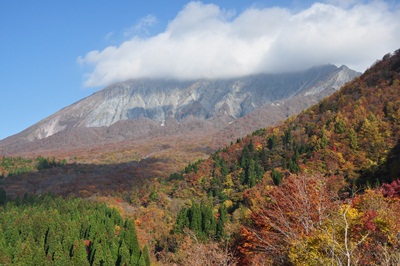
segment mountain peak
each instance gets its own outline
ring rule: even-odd
[[[166,79],[141,79],[129,80],[111,85],[63,109],[13,137],[18,142],[28,142],[47,138],[61,132],[69,132],[81,128],[92,128],[109,127],[120,121],[136,121],[137,127],[134,131],[143,132],[139,124],[147,119],[148,123],[166,126],[172,119],[180,123],[191,117],[215,124],[214,127],[222,127],[221,120],[231,122],[236,119],[243,117],[260,108],[278,101],[290,99],[297,95],[310,96],[321,98],[332,93],[332,89],[337,90],[346,82],[360,74],[347,68],[338,68],[333,65],[322,65],[298,72],[275,74],[261,74],[237,78],[210,80],[200,80],[186,81]]]

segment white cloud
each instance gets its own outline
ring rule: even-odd
[[[215,5],[198,2],[191,2],[185,6],[160,34],[146,38],[135,36],[119,45],[108,47],[101,51],[92,51],[78,58],[79,62],[93,69],[85,75],[85,86],[103,86],[113,82],[142,77],[167,77],[183,79],[228,77],[264,72],[274,72],[298,70],[321,64],[331,63],[339,65],[345,64],[354,69],[363,71],[377,59],[388,53],[400,48],[400,12],[399,7],[394,8],[382,1],[360,2],[352,1],[351,5],[343,5],[343,0],[333,0],[328,3],[316,3],[306,9],[296,12],[281,8],[250,8],[239,14],[224,10]],[[147,21],[137,24],[139,28],[148,26],[156,20],[150,16]]]

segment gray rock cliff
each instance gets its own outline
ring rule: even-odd
[[[73,131],[76,129],[110,127],[118,122],[129,121],[136,121],[133,129],[144,134],[150,132],[141,129],[141,121],[153,121],[151,127],[154,132],[154,122],[160,127],[167,127],[171,120],[180,123],[188,119],[194,119],[218,123],[218,117],[223,117],[229,123],[246,116],[258,109],[270,105],[276,105],[285,100],[311,96],[319,98],[327,96],[360,74],[344,66],[339,68],[333,65],[324,65],[309,69],[305,71],[277,74],[261,74],[237,78],[225,79],[184,81],[161,79],[137,79],[113,84],[61,110],[19,133],[0,142],[0,148],[6,146],[11,143],[18,144],[44,139],[61,132]],[[138,132],[135,137],[141,136]]]

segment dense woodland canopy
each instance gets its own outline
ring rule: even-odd
[[[210,197],[216,206],[223,204],[228,208],[231,224],[240,224],[240,233],[232,231],[234,251],[238,247],[237,255],[243,264],[259,263],[263,264],[310,265],[340,264],[355,265],[381,264],[394,265],[399,264],[400,240],[399,236],[400,212],[399,191],[400,163],[399,156],[400,134],[400,49],[392,55],[386,55],[360,77],[349,83],[338,92],[277,127],[261,129],[221,150],[200,165],[192,164],[192,168],[170,176],[175,184],[171,191],[173,197]]]
[[[63,260],[74,261],[85,247],[86,255],[84,261],[88,264],[120,265],[149,262],[148,249],[155,265],[343,265],[400,265],[400,116],[400,49],[393,54],[386,55],[358,78],[344,86],[340,91],[278,126],[259,130],[214,153],[210,158],[189,164],[184,170],[172,174],[168,180],[153,179],[141,187],[133,187],[131,194],[105,198],[91,197],[96,201],[102,201],[116,208],[110,209],[105,205],[78,199],[65,200],[51,197],[35,198],[28,203],[22,200],[7,202],[6,194],[0,193],[1,212],[0,245],[0,261],[15,262],[19,259],[37,259],[28,254],[37,251],[48,265]],[[45,226],[39,230],[31,229],[40,218]],[[16,168],[6,168],[7,174],[22,167],[23,162]],[[53,237],[54,228],[58,230],[59,236]],[[145,246],[140,250],[137,238]],[[71,222],[75,226],[63,226]],[[124,221],[121,216],[131,218]],[[20,217],[14,221],[9,217]],[[53,167],[59,167],[55,160]],[[130,201],[124,205],[123,200]]]
[[[130,220],[124,220],[116,209],[109,208],[104,204],[95,203],[80,199],[66,199],[49,196],[31,197],[27,196],[22,199],[10,200],[2,200],[0,207],[0,264],[37,265],[151,265],[147,245],[141,250],[139,244],[134,223]]]

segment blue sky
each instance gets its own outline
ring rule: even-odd
[[[371,1],[345,0],[307,1],[229,0],[193,2],[180,0],[136,1],[129,0],[109,1],[104,0],[88,1],[77,0],[59,1],[37,0],[33,1],[3,0],[0,4],[0,126],[0,139],[19,132],[59,110],[114,82],[141,77],[204,78],[216,78],[250,74],[258,72],[291,71],[323,63],[345,64],[354,69],[362,71],[385,54],[400,48],[400,12],[398,1]]]

